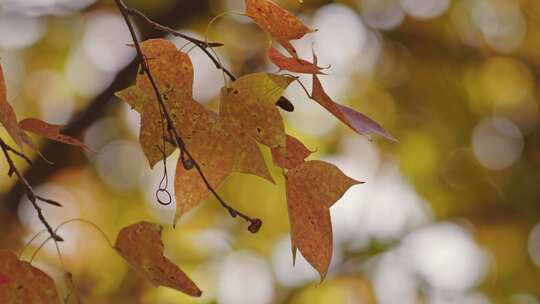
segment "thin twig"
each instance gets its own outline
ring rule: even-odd
[[[139,10],[131,8],[124,6],[126,12],[130,15],[136,16],[140,18],[155,29],[168,33],[175,36],[180,37],[204,48],[209,47],[220,47],[224,44],[217,42],[208,42],[200,40],[182,33],[171,28],[160,24],[152,20]]]
[[[6,149],[10,152],[11,152],[19,157],[23,159],[30,165],[32,165],[32,162],[29,157],[28,157],[24,154],[15,149],[8,145],[6,145]]]
[[[24,252],[33,242],[36,239],[43,233],[49,232],[45,229],[43,229],[37,233],[27,242],[23,248],[19,251],[18,257],[20,260]]]
[[[81,218],[75,218],[63,222],[58,225],[55,230],[55,232],[57,232],[64,226],[70,223],[75,222],[83,223],[92,226],[95,230],[101,234],[106,241],[109,246],[109,247],[114,248],[113,244],[105,232],[96,224],[89,220],[88,220]]]
[[[176,129],[166,106],[162,95],[159,90],[156,82],[148,66],[134,30],[133,26],[129,17],[130,11],[128,7],[124,4],[122,0],[115,0],[116,4],[122,15],[129,30],[136,48],[138,60],[141,66],[141,70],[148,78],[151,84],[162,112],[165,120],[170,138],[173,138],[176,145],[181,151],[187,155],[208,189],[220,203],[225,208],[226,208],[232,217],[238,216],[250,223],[248,230],[255,234],[260,228],[262,224],[261,220],[257,218],[252,218],[238,211],[225,202],[212,186],[209,182],[198,163],[187,149],[183,140]],[[200,44],[193,42],[201,49],[213,60],[217,67],[221,69],[231,77],[232,81],[236,79],[233,75],[224,68],[219,63],[209,52],[206,47]]]
[[[213,63],[217,69],[222,71],[233,81],[237,80],[237,77],[221,63],[212,47],[218,47],[223,46],[223,43],[203,41],[192,37],[160,24],[152,20],[140,11],[126,6],[122,1],[116,3],[120,9],[128,15],[136,16],[140,18],[155,29],[180,37],[192,43],[197,47],[201,49]],[[285,97],[281,96],[276,103],[277,106],[288,112],[292,112],[294,108],[293,104]]]
[[[0,146],[2,150],[9,167],[8,176],[16,175],[21,182],[25,189],[28,198],[38,215],[39,220],[41,221],[46,228],[52,238],[57,241],[63,241],[63,238],[62,238],[54,232],[50,225],[47,221],[44,216],[41,208],[37,202],[39,200],[57,206],[61,205],[49,199],[42,198],[35,193],[31,185],[21,173],[15,165],[9,153],[10,152],[14,153],[19,156],[21,156],[12,151],[16,150],[6,144],[0,137]]]
[[[237,78],[215,58],[208,50],[208,48],[224,46],[222,43],[210,42],[203,41],[184,34],[170,28],[162,25],[152,20],[143,13],[138,10],[131,8],[127,7],[122,1],[116,1],[117,5],[124,14],[136,16],[140,18],[155,29],[163,31],[171,34],[175,36],[180,37],[191,42],[196,46],[200,48],[209,58],[213,62],[217,69],[219,69],[226,73],[229,78],[234,82]],[[132,37],[136,40],[135,36]]]

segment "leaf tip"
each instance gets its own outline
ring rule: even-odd
[[[365,184],[365,182],[363,181],[358,180],[351,178],[351,184],[352,184],[351,186],[359,185],[361,184]]]

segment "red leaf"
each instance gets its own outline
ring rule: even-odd
[[[368,117],[348,107],[339,104],[333,101],[325,92],[317,76],[313,75],[313,86],[311,98],[317,102],[341,121],[359,134],[370,136],[376,134],[393,141],[397,141],[398,140],[386,131],[377,123]]]
[[[246,8],[246,15],[250,17],[258,26],[267,32],[289,52],[292,56],[297,57],[297,53],[290,41],[302,38],[306,34],[315,31],[308,27],[300,20],[292,14],[279,6],[271,0],[245,0]]]
[[[267,54],[271,62],[280,68],[280,70],[285,70],[296,73],[315,74],[326,74],[320,71],[324,68],[317,66],[310,62],[303,59],[296,58],[292,57],[287,57],[281,53],[273,47],[270,47]]]
[[[40,135],[55,141],[91,150],[91,149],[84,144],[78,140],[70,136],[61,133],[61,131],[65,126],[61,125],[50,124],[38,119],[33,118],[29,118],[23,120],[19,122],[19,127],[23,130]]]
[[[9,277],[8,277],[5,275],[0,273],[0,286],[5,284],[9,282]]]

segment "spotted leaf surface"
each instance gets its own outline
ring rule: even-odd
[[[195,284],[177,265],[173,263],[163,255],[164,246],[161,237],[162,227],[156,224],[143,221],[123,228],[118,235],[114,246],[118,253],[135,269],[149,280],[156,286],[164,286],[172,288],[192,296],[198,297],[202,295],[201,291]]]
[[[246,133],[237,133],[233,138],[235,140],[236,150],[235,164],[233,170],[235,172],[255,175],[267,180],[272,183],[275,183],[270,173],[260,149],[256,141],[248,136]]]
[[[28,262],[19,260],[14,252],[1,250],[0,253],[0,273],[5,279],[4,283],[0,285],[0,303],[11,304],[27,303],[44,304],[59,304],[60,302],[56,287],[52,278],[37,268],[33,266]]]
[[[293,258],[297,247],[311,265],[318,271],[322,281],[326,276],[332,255],[332,228],[329,209],[351,186],[361,183],[346,176],[340,169],[333,165],[319,160],[312,160],[290,170],[286,173],[286,191],[290,222],[293,253]]]
[[[271,148],[280,147],[284,147],[285,143],[285,133],[283,120],[275,104],[289,84],[297,78],[266,73],[254,73],[242,77],[232,83],[230,87],[222,89],[220,109],[220,118],[224,125],[233,135],[237,133],[245,133],[257,141]]]
[[[192,96],[193,80],[193,67],[190,59],[187,54],[180,51],[169,41],[161,39],[151,39],[142,43],[141,47],[151,72],[163,97],[166,106],[176,129],[185,141],[189,141],[198,133],[208,131],[215,122],[215,114],[194,100]],[[177,148],[169,142],[163,142],[164,135],[171,140],[168,135],[165,121],[156,96],[148,77],[139,73],[135,85],[116,93],[118,97],[127,103],[135,110],[141,114],[141,126],[139,138],[143,151],[152,167],[165,156],[169,155]]]
[[[224,131],[218,123],[208,132],[195,137],[192,141],[187,144],[187,148],[200,167],[209,184],[216,190],[231,172],[235,163],[236,148],[235,143],[231,137]],[[207,186],[195,167],[187,171],[181,159],[179,159],[176,169],[175,184],[174,182],[176,202],[177,203],[175,221],[185,213],[204,201],[209,197],[210,193]]]
[[[292,56],[297,57],[297,53],[290,41],[302,38],[306,34],[314,31],[314,30],[306,26],[302,21],[292,14],[279,6],[274,2],[270,0],[245,0],[246,10],[246,14],[262,29],[268,33],[288,51]]]
[[[272,149],[272,157],[274,164],[280,167],[287,169],[291,169],[299,166],[304,163],[306,158],[313,152],[306,148],[304,144],[294,137],[287,134],[286,143],[286,151],[282,152],[278,149]]]

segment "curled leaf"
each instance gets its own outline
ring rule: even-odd
[[[156,286],[164,286],[172,288],[198,298],[203,293],[182,270],[163,255],[164,248],[161,237],[162,226],[144,221],[142,221],[123,228],[118,235],[114,247],[121,256],[136,270],[143,275]]]
[[[55,284],[51,277],[29,263],[18,259],[14,252],[2,250],[0,253],[0,273],[8,280],[0,285],[0,303],[12,304],[19,303],[31,303],[56,304],[60,303]]]
[[[277,149],[272,149],[272,156],[274,164],[282,168],[291,169],[299,166],[304,163],[306,158],[313,152],[306,148],[304,144],[294,137],[287,134],[286,143],[286,154]]]
[[[22,137],[23,136],[22,132],[19,128],[17,121],[16,115],[13,109],[7,100],[7,90],[4,77],[3,72],[1,65],[0,66],[0,124],[6,129],[9,134],[13,139],[18,146],[22,147],[24,141]]]
[[[188,143],[197,133],[205,132],[210,129],[216,120],[215,114],[194,100],[192,95],[193,83],[193,64],[187,54],[176,49],[175,45],[169,41],[162,39],[150,39],[140,44],[149,68],[157,84],[173,123],[180,136]],[[176,148],[172,143],[163,141],[164,136],[168,137],[167,127],[155,93],[147,75],[138,73],[136,85],[115,93],[118,97],[127,103],[135,110],[141,114],[141,127],[139,137],[139,141],[151,167],[164,158],[170,155]]]
[[[246,15],[250,17],[260,28],[267,32],[289,52],[292,56],[297,57],[297,53],[290,41],[302,38],[306,34],[315,31],[308,27],[300,20],[292,14],[279,6],[271,0],[245,0],[246,10]]]
[[[370,136],[374,134],[379,135],[390,140],[398,142],[396,141],[398,140],[385,130],[377,123],[365,115],[345,106],[339,104],[333,101],[325,92],[317,76],[313,75],[313,89],[311,98],[317,102],[341,121],[359,134]]]
[[[332,255],[332,229],[329,209],[351,186],[362,183],[345,175],[340,169],[333,165],[319,160],[313,160],[291,169],[286,174],[286,191],[291,231],[293,258],[297,247],[311,265],[319,272],[322,281],[326,276]]]
[[[281,53],[273,47],[270,47],[268,51],[268,57],[272,63],[279,67],[280,70],[285,70],[296,73],[315,74],[326,74],[321,71],[323,68],[303,59],[291,57],[287,57]]]
[[[20,129],[43,136],[52,140],[70,145],[76,146],[82,148],[92,150],[80,141],[70,136],[61,133],[61,131],[64,127],[63,125],[59,125],[51,124],[45,122],[39,119],[33,118],[29,118],[23,120],[19,122]]]

